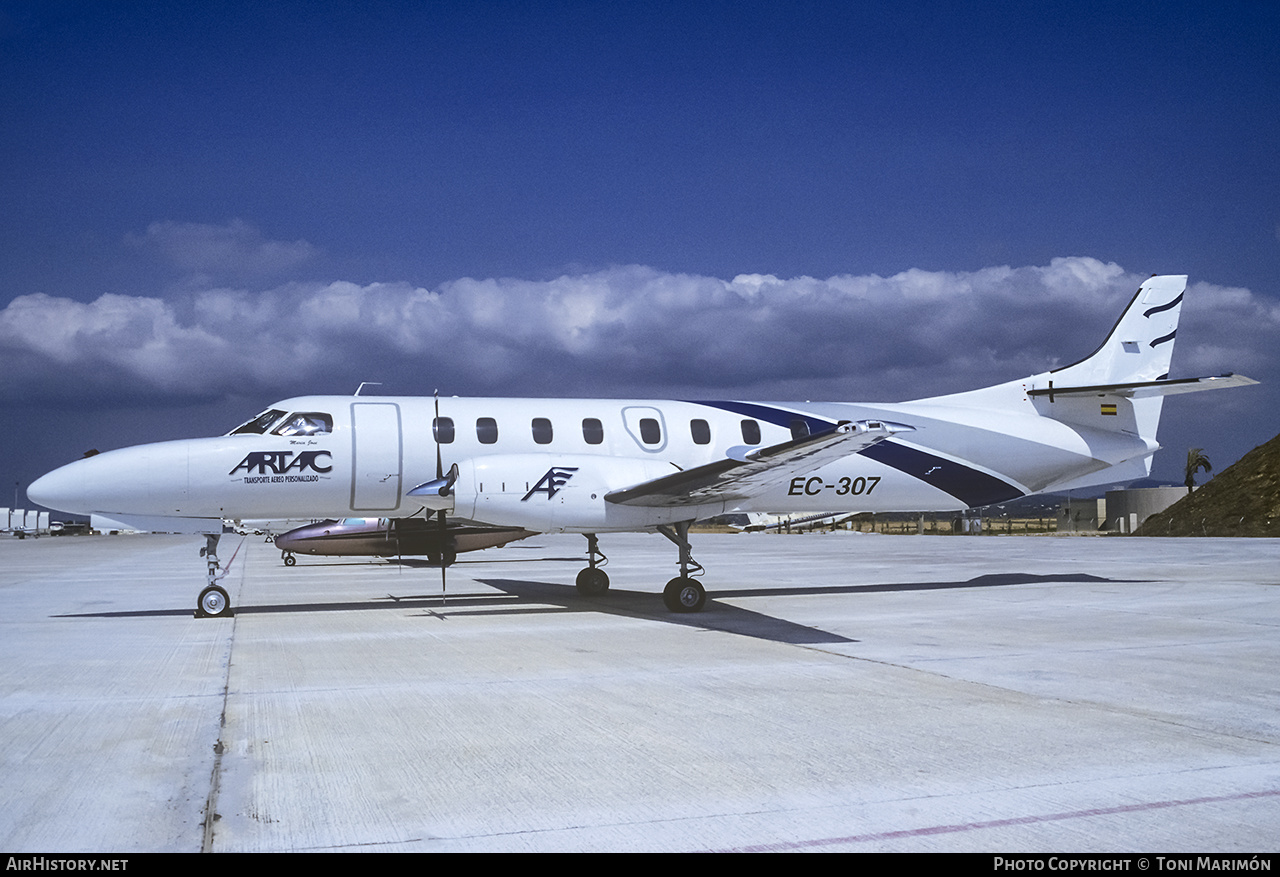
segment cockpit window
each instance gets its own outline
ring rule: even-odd
[[[291,413],[279,426],[272,430],[273,434],[283,436],[308,436],[332,433],[332,417],[328,414],[316,412]]]
[[[276,409],[270,409],[263,412],[251,420],[231,431],[228,435],[247,434],[263,434],[280,418],[287,412]]]

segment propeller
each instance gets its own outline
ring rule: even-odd
[[[447,604],[447,591],[446,578],[448,545],[447,515],[445,509],[439,509],[436,515],[440,538],[440,550],[442,605]],[[435,419],[433,425],[433,432],[436,448],[436,473],[437,483],[445,479],[443,467],[440,437],[440,422],[438,389],[434,395]],[[438,495],[445,498],[450,494],[453,484],[457,477],[457,467],[455,463],[450,469],[450,479],[438,488]]]

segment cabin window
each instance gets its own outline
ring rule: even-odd
[[[810,428],[808,422],[801,418],[795,418],[790,421],[790,430],[793,439],[801,439],[810,436]]]
[[[690,423],[691,436],[695,444],[704,445],[709,444],[711,440],[710,428],[708,422],[702,419],[692,419]]]
[[[539,444],[549,444],[552,440],[553,435],[552,424],[550,420],[546,418],[534,418],[532,421],[532,433],[534,441]]]
[[[603,443],[603,426],[601,420],[594,418],[585,418],[582,422],[583,437],[585,442],[589,444],[597,445]]]
[[[455,428],[452,418],[446,417],[433,418],[433,432],[436,442],[443,444],[453,443],[455,436]]]
[[[327,434],[332,433],[332,417],[328,414],[316,412],[304,412],[291,414],[272,431],[273,434],[283,436],[309,436]]]
[[[482,417],[477,419],[476,424],[476,431],[478,441],[483,444],[493,444],[497,442],[498,436],[498,427],[495,419],[490,417]]]
[[[274,409],[269,409],[231,431],[230,435],[245,434],[263,434],[281,417],[286,413],[282,410]]]
[[[761,430],[758,421],[751,419],[745,419],[741,421],[741,432],[743,440],[746,444],[753,445],[761,443]]]
[[[655,445],[661,443],[661,428],[658,420],[654,418],[640,418],[639,425],[641,439],[644,444]]]

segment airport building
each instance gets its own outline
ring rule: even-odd
[[[0,532],[13,533],[18,536],[47,534],[50,530],[50,512],[41,512],[34,510],[0,508]]]
[[[1108,490],[1103,498],[1077,499],[1065,498],[1060,509],[1058,531],[1063,532],[1089,533],[1100,531],[1118,534],[1132,534],[1149,517],[1166,509],[1187,495],[1186,487],[1168,486],[1160,487]]]
[[[1124,490],[1108,491],[1106,495],[1106,522],[1103,528],[1114,533],[1130,534],[1136,531],[1148,517],[1164,510],[1189,494],[1185,487],[1170,486]]]

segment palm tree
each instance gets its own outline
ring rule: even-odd
[[[1190,448],[1187,455],[1185,485],[1190,495],[1195,486],[1195,473],[1202,470],[1207,473],[1212,472],[1212,465],[1208,459],[1202,452],[1203,448]]]

